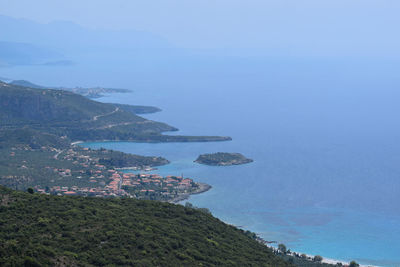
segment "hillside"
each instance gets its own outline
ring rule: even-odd
[[[125,89],[112,88],[96,87],[92,87],[88,88],[80,87],[71,88],[67,87],[53,87],[38,85],[26,80],[13,80],[7,84],[12,85],[26,87],[37,89],[51,89],[67,91],[77,94],[82,95],[88,98],[96,98],[104,96],[105,93],[126,93],[131,92],[131,90]],[[122,104],[113,103],[113,105],[123,110],[130,112],[134,114],[144,114],[153,113],[161,111],[159,108],[151,106],[132,105]],[[8,80],[8,79],[0,77],[0,81],[4,80]]]
[[[184,198],[193,193],[200,193],[208,188],[190,179],[175,178],[167,179],[157,176],[141,177],[125,175],[120,169],[144,170],[169,163],[165,158],[154,156],[142,156],[103,149],[99,150],[84,149],[71,143],[75,141],[104,140],[125,140],[141,142],[178,142],[201,141],[224,141],[230,138],[214,136],[175,136],[163,135],[162,132],[176,129],[166,124],[148,120],[136,115],[137,112],[149,112],[157,110],[152,107],[106,104],[94,101],[77,94],[60,90],[32,88],[3,83],[0,84],[0,184],[13,188],[25,190],[29,187],[33,187],[35,191],[58,195],[69,194],[108,197],[123,196],[154,200],[171,201]]]
[[[108,199],[73,197],[58,197],[13,191],[0,186],[0,266],[104,266],[109,265],[132,266],[289,266],[289,264],[276,256],[266,247],[257,242],[243,231],[228,225],[208,214],[195,209],[166,203],[128,199]]]
[[[177,129],[164,123],[157,122],[145,119],[135,114],[138,110],[144,112],[143,107],[133,108],[125,105],[119,106],[111,104],[97,102],[77,94],[61,90],[29,88],[0,82],[0,111],[1,129],[26,127],[60,136],[66,136],[73,141],[114,140],[124,140],[146,142],[168,142],[191,141],[220,141],[231,140],[227,137],[205,136],[170,136],[162,135],[163,132],[170,131],[176,131]]]
[[[79,95],[64,91],[23,87],[22,86],[0,83],[0,118],[4,124],[13,125],[24,123],[25,124],[32,124],[37,123],[46,124],[62,122],[90,121],[95,115],[110,113],[115,110],[114,106],[89,100]]]

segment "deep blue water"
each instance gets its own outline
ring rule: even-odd
[[[372,61],[267,61],[234,60],[228,61],[203,61],[174,63],[140,69],[132,63],[125,63],[118,66],[90,65],[73,66],[56,69],[43,67],[24,67],[1,69],[1,76],[27,79],[37,83],[74,86],[97,85],[135,89],[132,94],[116,94],[105,97],[99,101],[158,106],[164,110],[159,113],[144,115],[148,118],[165,122],[179,128],[181,134],[205,135],[228,135],[234,137],[232,142],[205,143],[144,144],[120,142],[86,144],[92,147],[104,147],[144,155],[162,155],[173,163],[159,169],[157,173],[183,175],[214,186],[211,191],[190,198],[190,202],[197,206],[209,208],[214,215],[227,222],[258,233],[266,239],[285,243],[291,250],[345,260],[356,260],[361,263],[400,267],[400,127],[399,120],[400,78],[397,72],[400,63]],[[218,151],[239,152],[255,160],[252,164],[228,167],[211,167],[193,163],[199,154]]]

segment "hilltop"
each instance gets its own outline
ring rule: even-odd
[[[90,87],[86,88],[82,87],[76,87],[72,88],[68,87],[55,87],[38,85],[26,80],[11,80],[8,84],[12,85],[25,87],[37,89],[53,89],[58,90],[67,91],[84,96],[91,99],[101,97],[105,94],[114,93],[127,93],[132,91],[128,89],[113,88],[97,87]],[[153,113],[161,111],[159,108],[150,106],[133,105],[121,104],[113,104],[113,105],[122,109],[123,110],[130,112],[134,114],[144,114]],[[0,77],[0,81],[5,81],[11,79]]]
[[[0,186],[0,265],[29,266],[104,266],[108,265],[139,266],[291,266],[287,262],[274,255],[272,251],[255,240],[252,235],[222,222],[206,212],[167,203],[129,199],[108,199],[73,197],[58,197],[13,191]]]

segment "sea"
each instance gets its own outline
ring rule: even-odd
[[[61,86],[100,86],[133,89],[131,93],[107,95],[97,100],[104,102],[158,106],[162,112],[142,115],[148,119],[164,122],[180,129],[166,134],[231,136],[233,141],[202,143],[167,143],[99,142],[82,144],[96,149],[102,147],[140,155],[163,156],[172,162],[152,172],[164,175],[182,175],[211,185],[213,189],[186,200],[196,206],[207,208],[222,221],[256,233],[266,240],[284,244],[293,251],[346,261],[354,260],[362,264],[384,266],[400,266],[400,89],[399,62],[389,60],[361,59],[302,59],[256,58],[197,59],[191,58],[178,61],[142,64],[128,61],[103,64],[99,62],[66,66],[25,66],[0,68],[0,76],[15,79],[25,79],[38,84]],[[220,167],[201,165],[193,162],[200,154],[214,152],[238,152],[254,160],[253,163],[236,166]]]

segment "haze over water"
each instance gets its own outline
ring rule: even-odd
[[[180,129],[180,134],[204,135],[226,135],[234,137],[232,142],[204,143],[141,144],[133,143],[96,143],[89,146],[110,148],[136,154],[164,156],[172,162],[156,171],[162,174],[183,175],[214,186],[209,192],[191,197],[189,201],[197,206],[209,208],[214,215],[227,222],[256,232],[266,239],[285,243],[291,250],[333,258],[387,266],[399,266],[400,230],[400,179],[400,152],[398,115],[400,111],[398,86],[400,82],[395,72],[397,66],[394,62],[296,61],[238,61],[226,63],[204,62],[189,70],[184,65],[161,69],[156,73],[127,74],[127,66],[93,71],[93,66],[79,66],[79,72],[83,76],[74,75],[74,84],[97,84],[134,89],[132,94],[117,94],[104,97],[100,101],[159,106],[164,111],[148,115],[144,117],[168,123]],[[199,154],[219,151],[240,152],[256,161],[251,164],[229,167],[214,167],[198,165],[192,162]],[[53,79],[59,79],[60,84],[68,84],[68,80],[64,75],[65,69],[21,67],[7,70],[4,76],[18,76],[24,74],[25,78],[54,85]]]

